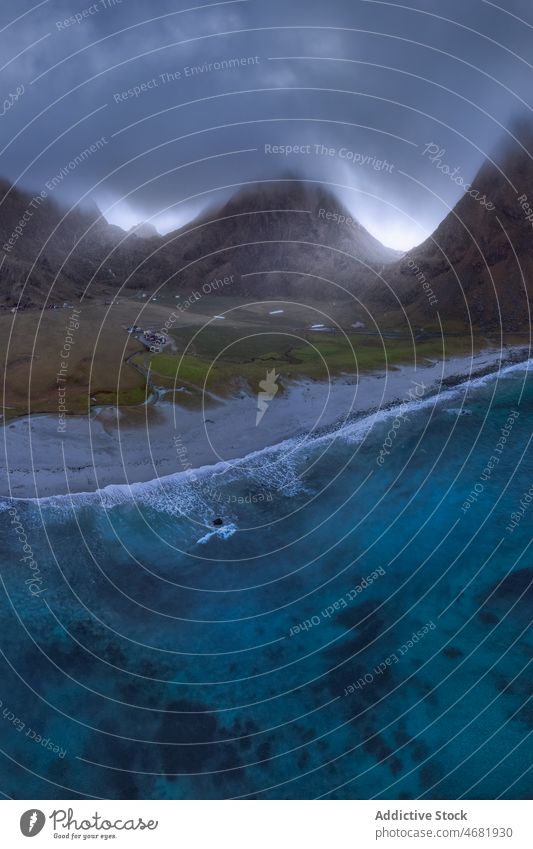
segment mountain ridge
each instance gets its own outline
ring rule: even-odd
[[[533,132],[530,127],[522,135],[526,151],[505,144],[499,147],[492,161],[486,160],[471,183],[472,195],[465,193],[429,238],[406,253],[403,258],[389,267],[387,279],[402,305],[416,321],[429,322],[437,311],[442,319],[491,330],[520,331],[529,327],[531,300],[533,293],[533,160],[529,151],[533,151]],[[431,308],[428,295],[429,288],[438,302]],[[484,196],[492,208],[480,201]],[[528,220],[529,207],[532,214]]]
[[[332,279],[350,291],[356,288],[358,272],[383,266],[397,258],[398,253],[385,247],[352,217],[332,192],[320,186],[310,186],[294,178],[255,184],[242,190],[221,205],[215,206],[181,228],[161,236],[149,225],[138,225],[127,232],[107,223],[97,211],[74,207],[66,211],[48,197],[37,205],[17,236],[15,229],[27,214],[32,202],[32,196],[3,182],[4,197],[0,204],[0,242],[6,255],[0,275],[0,290],[3,303],[16,303],[29,276],[23,299],[27,305],[40,305],[48,296],[61,299],[77,297],[91,280],[90,295],[116,294],[116,288],[181,291],[193,288],[209,277],[233,274],[239,281],[232,291],[245,297],[258,295],[257,288],[246,276],[260,269],[280,272],[269,278],[269,294],[323,296],[323,284],[312,280],[314,270],[319,270],[319,276]],[[292,274],[300,272],[299,283]]]
[[[1,179],[0,238],[5,254],[0,272],[0,303],[6,307],[21,302],[28,306],[42,306],[46,300],[68,300],[79,296],[87,287],[88,297],[108,297],[141,290],[154,294],[190,292],[212,278],[233,277],[231,295],[256,299],[275,297],[336,301],[359,299],[371,312],[419,326],[436,326],[442,321],[487,330],[521,331],[528,327],[533,281],[533,157],[533,129],[522,133],[526,150],[504,147],[482,165],[471,185],[429,238],[403,255],[384,246],[355,219],[327,186],[291,175],[250,184],[180,228],[162,236],[150,225],[142,224],[125,231],[105,221],[99,210],[76,207],[66,211],[50,197],[40,202],[27,218],[32,196]]]

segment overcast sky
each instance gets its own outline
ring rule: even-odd
[[[71,203],[84,196],[94,199],[110,220],[125,227],[150,218],[162,232],[181,225],[206,206],[220,202],[235,190],[228,187],[260,179],[274,179],[290,170],[308,179],[334,184],[346,205],[383,243],[403,249],[419,242],[437,226],[462,191],[422,153],[430,142],[445,150],[441,159],[470,179],[515,118],[531,111],[533,44],[533,7],[530,0],[408,0],[404,3],[363,0],[247,0],[203,4],[198,0],[46,0],[38,2],[2,3],[0,18],[3,105],[0,109],[0,175],[37,192],[65,166],[69,170],[52,194]],[[67,163],[102,136],[105,141],[74,170]],[[287,155],[265,151],[265,145],[300,146],[300,151]]]

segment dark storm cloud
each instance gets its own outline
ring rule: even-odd
[[[33,7],[29,2],[1,10],[2,96],[25,89],[0,119],[2,158],[0,174],[37,190],[102,136],[106,143],[63,177],[54,192],[70,202],[86,194],[97,200],[111,219],[127,225],[152,216],[160,229],[174,227],[208,204],[223,200],[233,190],[216,188],[297,172],[308,179],[332,182],[352,211],[383,240],[398,246],[418,241],[435,227],[462,191],[422,154],[429,142],[444,150],[443,160],[469,180],[515,116],[528,113],[532,76],[533,15],[528,0],[500,0],[500,4],[478,0],[419,0],[410,4],[353,0],[280,0],[206,4],[190,0],[179,7],[164,0],[149,4],[136,0],[50,0]],[[298,146],[299,151],[288,155],[265,152],[265,145]]]

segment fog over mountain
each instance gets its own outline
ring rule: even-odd
[[[6,305],[42,305],[74,297],[109,297],[143,289],[152,295],[189,291],[211,277],[233,276],[231,293],[260,299],[276,295],[339,300],[358,290],[362,281],[398,258],[399,253],[383,246],[343,208],[336,196],[315,182],[305,183],[287,174],[283,179],[256,184],[238,192],[225,204],[211,208],[188,225],[162,237],[146,223],[127,232],[107,223],[96,207],[63,208],[49,197],[36,204],[36,198],[4,183],[0,185],[6,199],[0,214],[0,243],[5,251],[0,299]],[[269,274],[262,278],[256,276],[263,270]]]
[[[355,302],[399,326],[406,315],[416,326],[444,321],[463,328],[472,326],[488,332],[525,330],[529,325],[533,275],[531,240],[533,210],[533,124],[513,127],[524,146],[519,153],[507,143],[486,161],[471,184],[462,185],[462,197],[433,234],[420,245],[403,255],[382,245],[342,205],[339,196],[316,181],[307,181],[290,174],[240,189],[226,203],[215,204],[185,227],[161,236],[147,223],[126,232],[105,220],[95,205],[64,209],[52,198],[39,199],[5,183],[0,184],[5,200],[0,212],[0,242],[5,250],[0,299],[3,305],[41,305],[71,297],[99,298],[144,291],[149,297],[190,291],[211,278],[232,278],[231,294],[257,300],[275,297],[322,300],[326,303]],[[427,149],[428,162],[445,173],[441,149]]]
[[[35,194],[55,179],[52,198],[68,204],[91,198],[111,222],[127,229],[147,220],[166,234],[216,205],[220,206],[247,184],[278,177],[287,170],[324,183],[359,222],[385,245],[405,250],[424,241],[461,197],[461,188],[423,155],[428,144],[439,145],[445,162],[470,182],[498,141],[507,136],[513,118],[530,113],[531,6],[528,0],[507,0],[505,6],[478,0],[413,0],[412,4],[363,0],[268,2],[236,0],[179,8],[169,0],[150,5],[140,0],[101,0],[74,8],[70,0],[54,0],[36,5],[24,0],[14,9],[6,4],[0,12],[3,92],[1,172],[7,181]]]

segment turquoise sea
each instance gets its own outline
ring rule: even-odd
[[[529,798],[531,794],[531,654],[533,475],[532,430],[533,386],[528,362],[409,404],[357,420],[334,433],[289,442],[237,463],[128,488],[111,487],[102,492],[28,502],[2,501],[0,673],[0,792],[12,798],[436,798]]]

